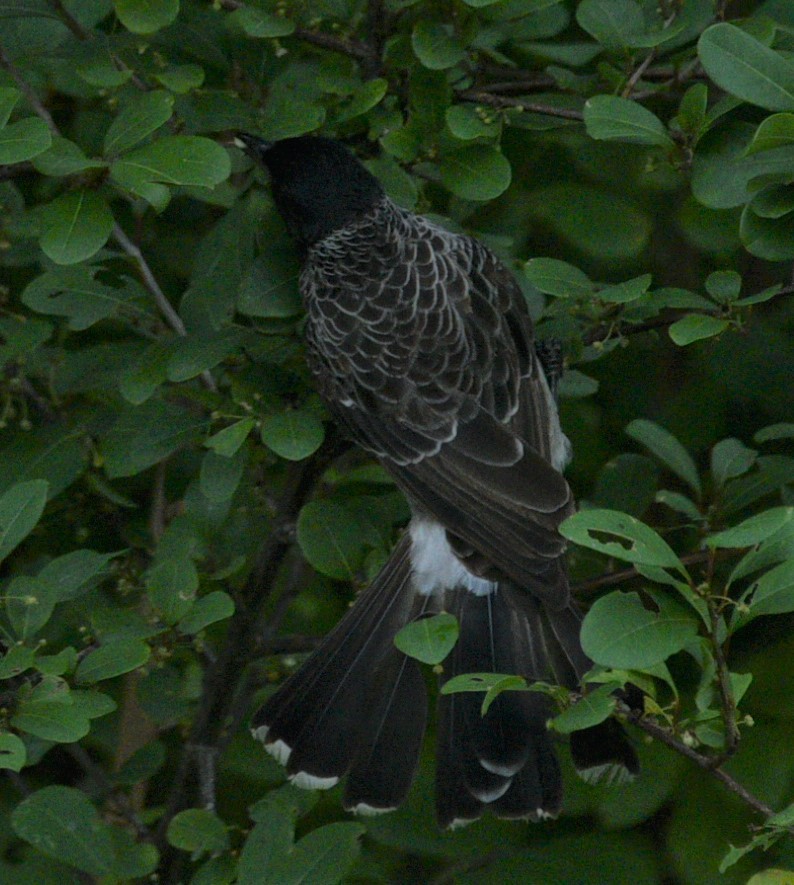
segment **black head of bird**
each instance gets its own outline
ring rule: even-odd
[[[378,179],[365,168],[343,144],[329,138],[304,136],[276,141],[269,141],[241,132],[238,137],[251,157],[266,167],[270,175],[272,193],[277,208],[294,238],[304,246],[309,246],[364,214],[383,198],[384,190]]]

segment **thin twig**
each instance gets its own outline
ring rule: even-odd
[[[12,78],[36,114],[46,123],[52,134],[56,136],[60,135],[59,130],[48,110],[43,105],[34,91],[11,60],[4,48],[0,43],[0,67],[4,68]]]
[[[64,5],[60,0],[49,0],[49,4],[54,8],[63,22],[69,29],[75,37],[82,41],[86,40],[90,37],[89,33]]]
[[[161,881],[165,883],[176,881],[178,871],[175,858],[165,844],[165,834],[169,821],[186,803],[192,787],[190,773],[196,761],[196,748],[217,748],[224,745],[230,732],[230,713],[234,709],[239,690],[248,678],[245,668],[258,645],[268,620],[267,604],[275,586],[284,560],[292,546],[292,532],[288,531],[315,485],[331,461],[340,454],[342,447],[338,436],[331,431],[323,446],[312,458],[291,464],[270,531],[261,546],[246,583],[237,599],[237,609],[230,621],[226,639],[214,662],[207,667],[199,706],[194,717],[189,737],[183,749],[165,804],[165,809],[158,828],[158,840],[166,854]]]
[[[462,100],[504,109],[510,108],[525,112],[531,112],[564,119],[583,121],[583,113],[577,110],[539,103],[510,98],[478,90],[464,90],[457,93],[457,97]]]
[[[94,780],[96,784],[106,795],[113,804],[115,809],[135,830],[138,838],[148,841],[153,841],[153,835],[144,823],[130,802],[128,798],[107,775],[102,767],[94,761],[82,745],[77,742],[66,746],[67,752],[78,764],[87,776]]]
[[[645,717],[641,712],[634,710],[624,704],[618,703],[619,709],[634,725],[659,742],[664,744],[708,772],[744,801],[749,807],[768,818],[775,814],[774,810],[748,791],[745,787],[723,769],[713,765],[713,757],[702,754],[679,739],[673,732],[650,719]]]
[[[181,318],[169,301],[153,274],[150,267],[137,244],[130,239],[117,222],[112,231],[113,238],[127,255],[136,263],[144,284],[154,299],[157,306],[170,328],[180,336],[187,336],[187,330]],[[213,392],[217,392],[217,386],[211,373],[206,369],[200,376],[202,382],[207,389]]]

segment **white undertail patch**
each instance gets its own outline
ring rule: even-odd
[[[290,782],[301,789],[322,790],[326,790],[335,786],[339,781],[340,777],[328,777],[324,778],[314,776],[305,772],[299,772],[289,776]]]
[[[363,802],[362,802],[347,810],[355,814],[365,816],[375,816],[396,810],[396,807],[375,807]]]
[[[497,586],[495,582],[479,577],[470,572],[454,553],[447,539],[445,529],[441,524],[429,519],[416,518],[411,521],[409,532],[412,543],[410,553],[414,580],[417,591],[425,596],[457,588],[463,588],[478,596],[484,596],[495,592]]]

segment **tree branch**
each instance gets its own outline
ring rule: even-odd
[[[165,842],[165,834],[169,821],[189,800],[192,784],[189,775],[195,763],[197,751],[205,754],[223,745],[230,731],[230,713],[234,707],[240,690],[248,679],[246,666],[258,648],[268,617],[267,603],[272,594],[283,563],[292,545],[292,527],[301,508],[329,464],[341,453],[343,445],[335,432],[331,429],[324,444],[312,458],[290,464],[270,531],[261,546],[244,587],[237,599],[237,608],[230,621],[224,644],[217,657],[205,670],[202,695],[165,804],[165,810],[158,828],[157,838],[166,855],[163,865],[162,883],[176,881],[177,867],[173,853],[169,851]]]

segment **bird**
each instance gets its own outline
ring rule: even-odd
[[[342,431],[383,466],[408,501],[412,518],[385,565],[311,656],[253,714],[251,730],[300,788],[329,789],[345,778],[343,808],[362,815],[396,810],[404,801],[414,779],[429,714],[428,685],[419,663],[396,648],[393,637],[407,624],[441,611],[453,613],[460,627],[456,644],[442,665],[442,681],[467,673],[521,674],[528,682],[548,680],[577,692],[592,663],[579,643],[582,616],[571,595],[560,523],[576,510],[573,495],[563,473],[571,447],[560,426],[556,400],[561,358],[555,343],[537,342],[521,288],[497,256],[478,239],[451,231],[394,203],[376,176],[339,140],[312,134],[272,141],[240,132],[237,143],[268,173],[273,202],[296,246],[301,264],[299,287],[306,314],[306,359],[318,391]],[[487,810],[499,818],[537,821],[559,815],[564,787],[555,744],[547,725],[555,710],[549,695],[534,691],[501,692],[482,716],[479,692],[438,695],[435,804],[438,824],[446,829],[473,822]],[[577,771],[588,780],[626,781],[638,773],[638,758],[620,723],[611,719],[571,735],[570,750]]]

